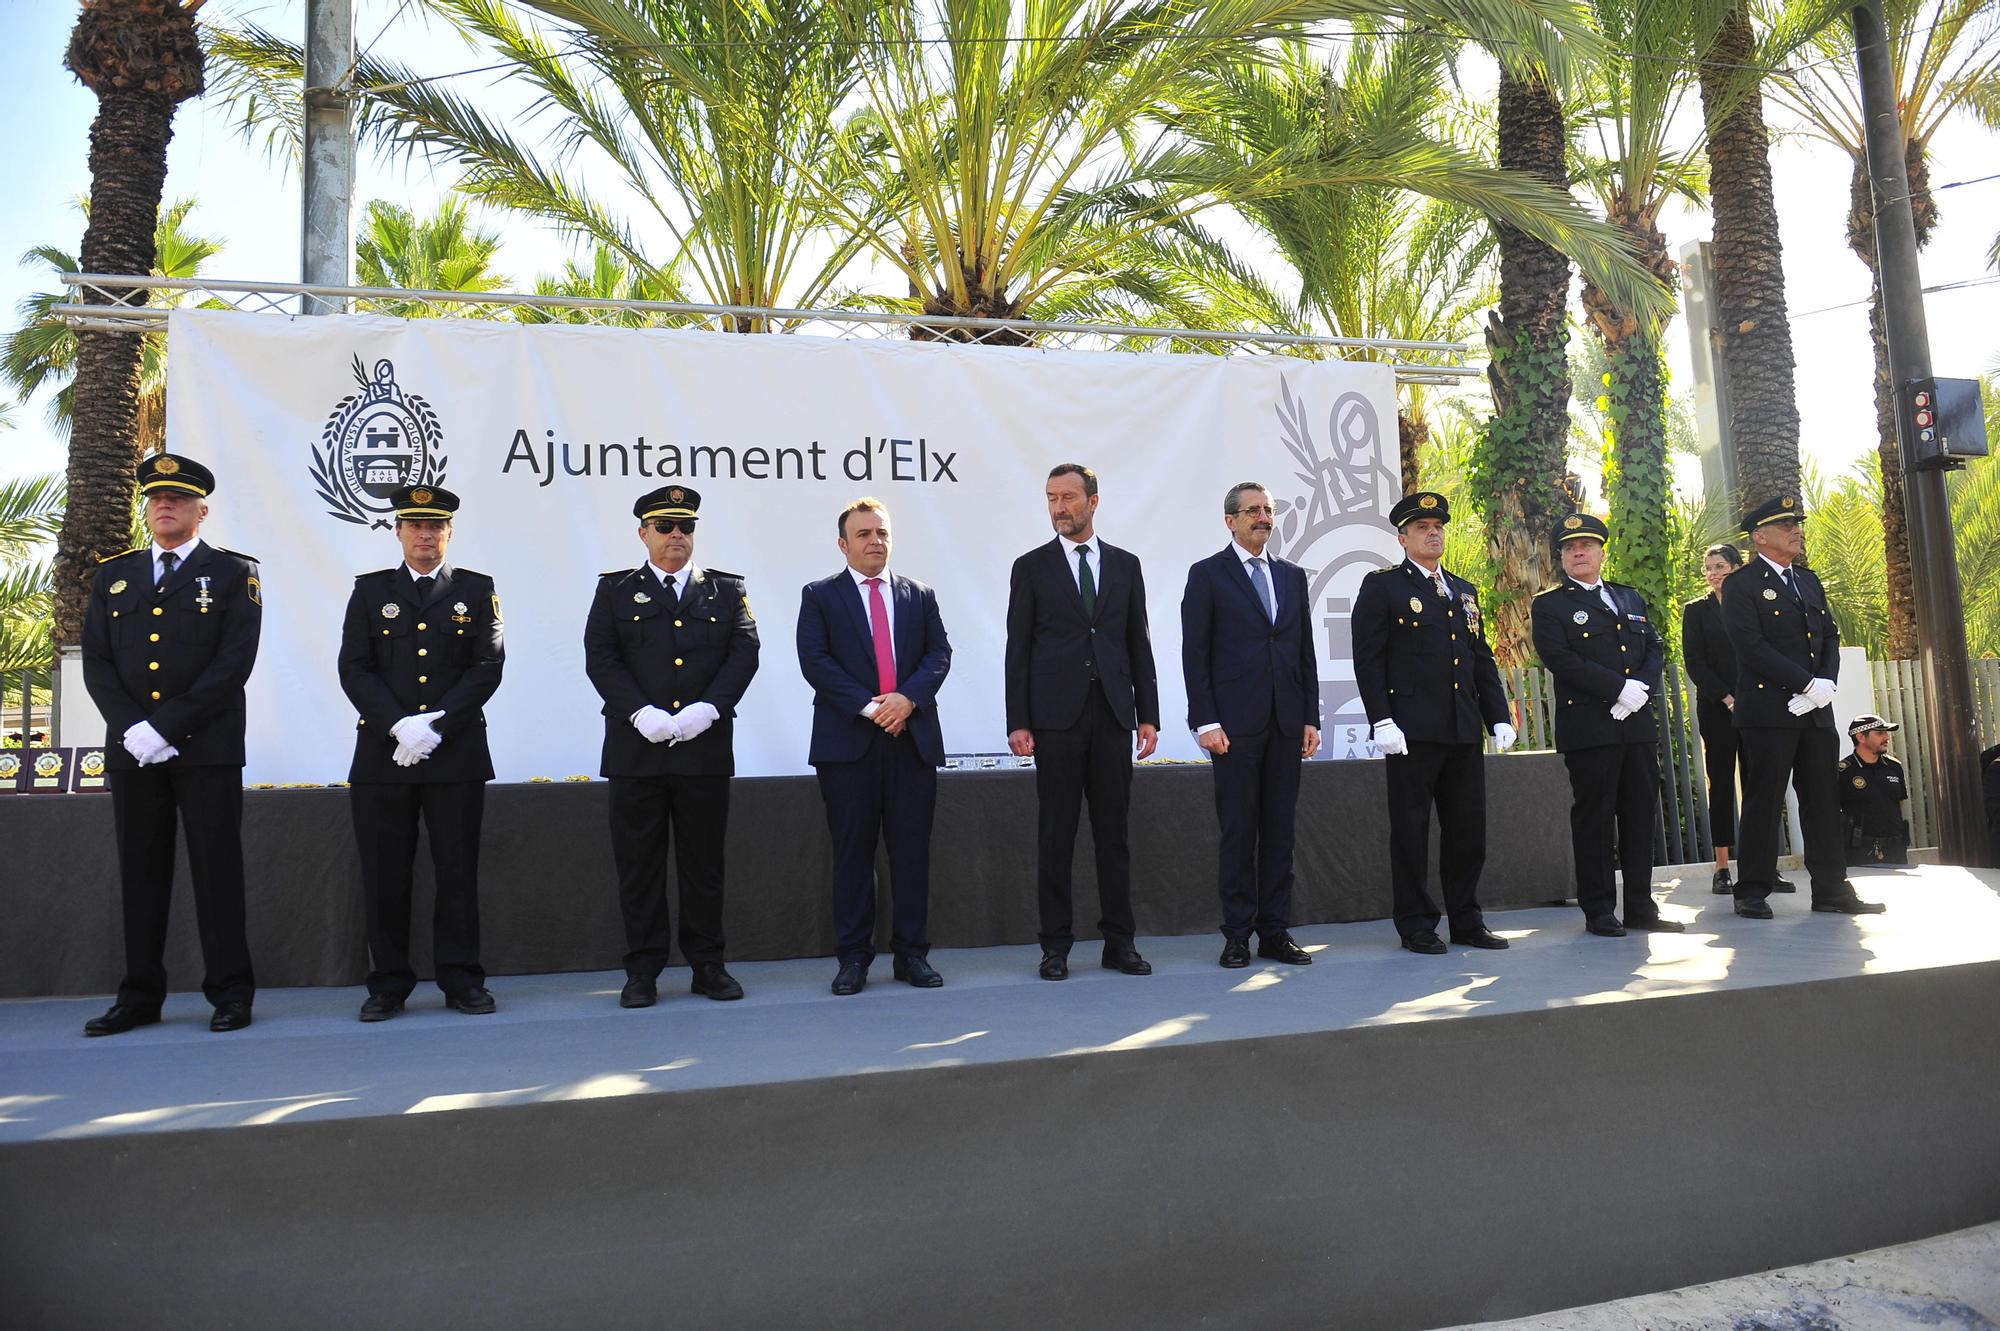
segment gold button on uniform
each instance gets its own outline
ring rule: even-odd
[[[674,620],[674,626],[678,628],[683,626],[683,621],[678,619]]]
[[[427,623],[420,622],[416,625],[417,629],[421,631],[427,629]]]
[[[160,692],[154,690],[151,694],[151,699],[156,701],[160,700],[161,696]]]
[[[419,684],[427,683],[427,676],[421,674],[418,678]]]
[[[163,608],[157,606],[153,608],[152,613],[155,616],[161,616],[164,612]]]
[[[417,653],[420,657],[427,656],[427,648],[419,648]]]
[[[684,664],[683,658],[675,658],[673,664],[678,667]]]
[[[149,635],[149,640],[153,642],[157,642],[160,640],[160,636],[157,632]]]
[[[156,672],[159,668],[159,664],[158,661],[148,662],[148,669]]]

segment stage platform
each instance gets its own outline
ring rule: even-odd
[[[265,990],[249,1031],[213,1037],[199,995],[175,995],[160,1026],[101,1041],[79,1036],[102,998],[0,1002],[0,1277],[14,1326],[351,1326],[385,1316],[435,1326],[790,1325],[1420,1327],[1524,1315],[1863,1250],[2000,1219],[2000,873],[1930,867],[1856,875],[1886,916],[1811,915],[1805,894],[1774,898],[1775,922],[1738,920],[1699,876],[1660,887],[1688,934],[1589,938],[1574,907],[1495,912],[1513,950],[1415,957],[1379,922],[1300,928],[1316,964],[1220,970],[1215,935],[1142,939],[1154,976],[1109,974],[1079,945],[1070,982],[1039,982],[1032,946],[936,951],[946,988],[920,992],[890,981],[885,957],[863,995],[835,1000],[825,959],[735,964],[750,997],[722,1005],[685,994],[685,971],[668,971],[657,1008],[618,1010],[616,972],[495,979],[498,1015],[467,1019],[422,990],[404,1018],[361,1027],[358,989]]]

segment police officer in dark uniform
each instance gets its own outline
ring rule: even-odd
[[[1439,874],[1452,943],[1501,950],[1509,944],[1486,927],[1475,896],[1486,840],[1483,736],[1489,729],[1502,753],[1516,740],[1507,699],[1484,630],[1475,586],[1440,567],[1449,505],[1442,494],[1419,491],[1400,500],[1388,515],[1408,558],[1364,577],[1353,605],[1352,628],[1356,679],[1377,747],[1385,754],[1395,924],[1405,949],[1434,956],[1448,951],[1435,932],[1441,915],[1427,888],[1430,810],[1436,804],[1440,823]]]
[[[1656,719],[1651,700],[1663,667],[1665,644],[1638,589],[1601,579],[1608,528],[1590,513],[1571,513],[1560,521],[1551,539],[1565,576],[1534,599],[1530,610],[1535,651],[1555,683],[1555,746],[1564,756],[1572,788],[1571,825],[1578,901],[1590,934],[1623,937],[1629,929],[1681,933],[1685,926],[1661,917],[1650,891],[1659,784]],[[1615,912],[1614,866],[1622,873],[1624,921]]]
[[[647,1007],[657,1001],[657,977],[668,961],[670,936],[665,881],[670,839],[674,842],[680,905],[679,944],[692,969],[691,991],[720,1001],[742,998],[742,987],[726,970],[722,915],[725,838],[733,760],[732,717],[758,666],[759,638],[741,575],[701,567],[692,561],[701,496],[689,487],[668,484],[643,496],[633,507],[649,559],[639,567],[602,574],[585,628],[585,671],[604,700],[605,733],[601,772],[610,782],[610,827],[627,939],[622,1007]]]
[[[1901,806],[1909,796],[1904,770],[1899,761],[1887,753],[1890,734],[1901,727],[1877,715],[1865,714],[1852,720],[1847,728],[1854,751],[1839,763],[1839,790],[1848,865],[1906,865],[1910,830]]]
[[[1812,910],[1850,914],[1880,913],[1882,905],[1861,900],[1845,877],[1837,785],[1837,746],[1831,709],[1839,665],[1838,633],[1819,579],[1795,562],[1804,554],[1804,505],[1797,495],[1786,492],[1751,508],[1742,518],[1753,556],[1723,583],[1723,619],[1739,665],[1732,716],[1742,745],[1744,780],[1735,904],[1737,915],[1757,919],[1773,918],[1766,898],[1775,885],[1780,820],[1788,780],[1797,790],[1805,866],[1811,876]]]
[[[203,994],[214,1007],[211,1031],[232,1031],[251,1025],[255,982],[246,936],[241,832],[246,682],[253,668],[260,637],[262,605],[258,565],[252,558],[210,545],[197,534],[216,483],[210,469],[185,456],[163,453],[145,458],[137,473],[152,543],[105,560],[98,568],[85,618],[81,658],[87,691],[107,722],[106,757],[122,886],[126,971],[113,1006],[86,1024],[86,1036],[113,1035],[158,1021],[167,989],[163,958],[175,863],[175,814],[185,835],[205,966]]]
[[[434,977],[450,1008],[473,1015],[496,1011],[479,957],[478,866],[485,783],[493,778],[483,707],[500,685],[504,659],[500,602],[490,576],[450,564],[445,558],[460,500],[437,486],[405,486],[391,497],[404,563],[357,577],[346,609],[339,660],[341,686],[360,715],[348,782],[366,903],[370,970],[360,1020],[373,1023],[397,1016],[417,983],[408,952],[413,871],[419,816],[428,830],[436,888],[433,918]]]

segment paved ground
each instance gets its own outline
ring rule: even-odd
[[[1478,1324],[1482,1331],[1901,1331],[1908,1328],[1940,1328],[1944,1331],[1992,1331],[2000,1326],[2000,1222],[1916,1243],[1874,1250],[1844,1258],[1517,1320]]]

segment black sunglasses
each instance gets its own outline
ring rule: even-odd
[[[666,519],[653,519],[652,526],[656,532],[663,535],[679,532],[692,536],[695,532],[697,519]]]

